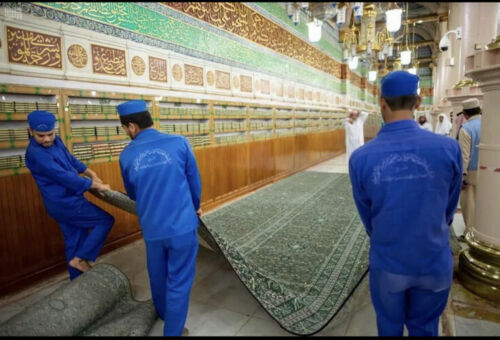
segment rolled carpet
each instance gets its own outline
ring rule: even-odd
[[[61,286],[49,295],[29,306],[0,325],[0,336],[147,336],[157,317],[156,311],[151,300],[142,302],[134,300],[131,294],[128,280],[124,274],[116,268],[108,264],[96,264],[92,269],[66,284]]]

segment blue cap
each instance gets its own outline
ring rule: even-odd
[[[384,77],[381,81],[381,97],[399,97],[411,95],[417,95],[419,77],[408,72],[399,70],[390,73]]]
[[[132,100],[121,104],[117,106],[117,110],[119,115],[121,116],[125,116],[133,114],[147,111],[146,102],[143,100]]]
[[[37,110],[31,112],[28,116],[28,121],[30,128],[36,131],[43,132],[51,131],[54,129],[56,120],[54,114],[47,111],[43,111]]]

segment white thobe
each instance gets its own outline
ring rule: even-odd
[[[363,128],[365,120],[366,121],[368,114],[367,112],[361,111],[358,118],[351,124],[348,119],[344,120],[344,124],[346,137],[346,156],[348,161],[352,153],[358,148],[364,144],[364,133]]]
[[[422,125],[419,124],[419,126],[420,128],[428,131],[433,132],[432,125],[428,122],[426,122]]]

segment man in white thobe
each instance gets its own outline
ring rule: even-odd
[[[448,117],[444,113],[440,113],[438,117],[438,122],[436,126],[435,133],[440,135],[449,136],[452,128],[452,125]]]
[[[348,161],[352,153],[358,148],[364,144],[364,132],[363,127],[369,113],[362,111],[351,111],[348,118],[343,121],[344,125],[346,137],[346,157]]]
[[[421,113],[418,119],[419,127],[422,129],[432,132],[432,126],[429,122],[427,118],[427,114],[425,114]]]

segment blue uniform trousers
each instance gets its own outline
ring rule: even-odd
[[[386,274],[382,271],[374,269],[370,269],[370,289],[372,301],[376,312],[378,332],[379,336],[403,336],[403,327],[405,323],[408,330],[409,336],[438,336],[438,326],[440,316],[445,309],[450,289],[450,283],[446,276],[433,280],[432,278],[425,280],[404,279],[391,283],[387,279]]]
[[[156,309],[159,315],[164,321],[164,336],[181,336],[187,316],[188,310],[191,287],[194,279],[195,272],[196,258],[198,250],[198,242],[197,229],[190,232],[162,240],[146,241],[147,264],[153,301]]]
[[[110,230],[114,223],[114,219],[111,215],[95,205],[87,201],[76,213],[74,218],[70,220],[58,220],[59,226],[63,234],[65,246],[65,255],[68,262],[76,256],[86,260],[95,261],[105,241]],[[82,274],[82,272],[68,265],[68,268],[71,280]]]

